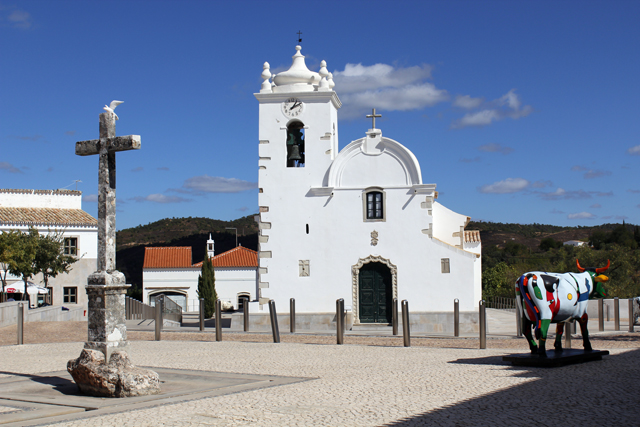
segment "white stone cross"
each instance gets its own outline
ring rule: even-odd
[[[100,139],[76,142],[75,155],[85,156],[99,154],[99,185],[98,208],[98,271],[105,271],[110,272],[116,269],[115,255],[116,219],[116,169],[115,152],[141,149],[141,139],[139,135],[132,135],[119,137],[115,137],[115,112],[100,113],[100,126],[99,131]]]

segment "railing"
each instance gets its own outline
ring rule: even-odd
[[[125,306],[126,318],[127,320],[138,319],[155,319],[155,311],[154,307],[150,306],[132,298],[125,296]]]
[[[515,312],[516,306],[516,298],[494,297],[486,300],[486,307],[489,308],[507,310]]]
[[[183,311],[181,306],[171,299],[171,296],[165,295],[163,307],[163,318],[171,320],[181,323],[182,321],[182,313]]]

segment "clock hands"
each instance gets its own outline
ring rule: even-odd
[[[289,108],[289,111],[293,110],[296,107],[302,103],[300,101],[296,101],[293,106]]]

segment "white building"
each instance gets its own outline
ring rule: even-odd
[[[183,307],[184,312],[199,311],[199,306],[197,292],[198,278],[201,272],[203,260],[192,265],[192,247],[146,247],[143,269],[143,302],[155,306],[155,298],[160,294],[166,295]],[[228,306],[236,310],[242,308],[242,298],[249,298],[251,302],[257,300],[257,252],[240,246],[218,255],[214,255],[214,241],[210,238],[207,242],[207,253],[214,267],[215,277],[215,286],[218,297]]]
[[[481,246],[479,232],[464,230],[470,218],[452,211],[437,202],[436,184],[423,183],[420,165],[411,151],[400,143],[382,135],[382,131],[374,126],[340,151],[338,143],[338,110],[341,104],[324,61],[318,73],[309,71],[298,46],[291,68],[274,76],[270,74],[268,62],[264,64],[262,89],[255,95],[259,103],[259,252],[260,308],[271,299],[275,300],[281,312],[287,312],[289,298],[295,298],[297,313],[318,313],[319,325],[335,313],[336,299],[343,298],[352,312],[353,323],[389,323],[392,297],[409,301],[411,313],[422,313],[421,322],[439,322],[431,314],[453,311],[454,299],[459,299],[461,311],[476,312],[481,295]]]
[[[81,205],[82,195],[81,191],[63,190],[42,190],[0,189],[0,232],[15,230],[26,232],[32,227],[36,228],[42,235],[51,232],[62,232],[64,240],[64,253],[79,258],[68,274],[61,274],[48,280],[50,300],[53,305],[87,305],[87,296],[85,290],[88,275],[96,271],[97,267],[97,220],[83,210]],[[23,280],[19,277],[8,275],[7,278],[10,283]],[[42,278],[40,274],[30,280],[42,285]],[[36,300],[32,298],[32,305],[37,304]]]

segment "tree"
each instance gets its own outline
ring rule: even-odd
[[[215,274],[212,262],[206,253],[202,266],[201,273],[198,278],[198,284],[197,293],[199,298],[204,298],[205,314],[205,318],[211,318],[215,312],[215,305],[217,298],[217,294],[215,288]]]
[[[19,232],[12,230],[13,231],[0,232],[0,268],[2,269],[2,273],[0,273],[0,279],[2,287],[1,291],[4,293],[7,285],[6,278],[9,271],[9,264],[15,250]]]
[[[57,232],[44,235],[39,235],[38,244],[36,250],[34,262],[35,262],[35,273],[42,273],[45,287],[48,287],[48,278],[55,277],[60,273],[67,273],[71,270],[71,265],[77,261],[77,258],[64,254],[64,238],[62,232]]]
[[[32,276],[37,273],[35,262],[35,257],[40,237],[38,231],[34,228],[30,228],[29,233],[24,233],[16,231],[11,257],[8,261],[8,272],[15,276],[22,277],[25,286],[23,296],[23,300],[27,294],[28,280]]]
[[[551,249],[555,248],[555,249],[559,248],[563,246],[562,242],[557,241],[551,237],[547,237],[543,239],[542,240],[539,246],[540,249],[545,252]]]

